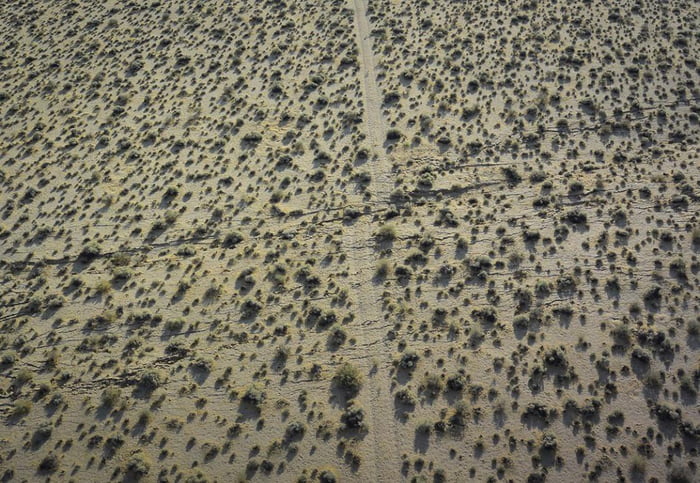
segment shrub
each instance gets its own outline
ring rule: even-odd
[[[143,452],[139,451],[135,452],[127,463],[126,468],[127,472],[137,479],[139,479],[145,476],[149,473],[151,466],[150,460],[148,458]]]
[[[336,348],[341,346],[347,340],[347,335],[344,329],[338,325],[333,327],[329,336],[329,342],[330,346]]]
[[[242,235],[237,232],[231,232],[226,234],[222,242],[222,246],[225,248],[232,248],[239,244],[243,239]]]
[[[386,137],[387,141],[396,141],[400,140],[403,136],[403,135],[400,130],[394,128],[387,130]]]
[[[640,477],[646,473],[646,462],[641,455],[634,455],[630,462],[630,473],[634,476]]]
[[[465,376],[461,374],[457,374],[452,376],[447,379],[447,386],[449,390],[457,392],[463,391],[467,384],[467,381]]]
[[[139,386],[149,391],[152,391],[161,386],[165,382],[165,377],[161,371],[157,369],[147,369],[140,375],[139,382]]]
[[[658,310],[660,307],[662,298],[661,291],[661,287],[655,286],[647,290],[644,294],[643,299],[646,305],[654,310]]]
[[[302,439],[306,431],[306,427],[303,423],[296,421],[298,422],[293,422],[288,425],[285,431],[285,441],[292,441]]]
[[[139,414],[139,416],[137,422],[140,425],[145,426],[149,424],[152,420],[153,416],[152,412],[148,409],[143,409]]]
[[[557,448],[557,442],[556,437],[552,434],[545,434],[542,439],[541,448],[546,451],[555,451]]]
[[[13,365],[17,360],[17,355],[15,351],[8,351],[3,353],[0,357],[0,365],[6,366]]]
[[[333,471],[329,469],[324,469],[319,475],[319,479],[320,483],[336,483],[337,479],[336,475]]]
[[[347,429],[358,429],[365,428],[364,422],[365,414],[364,410],[360,407],[352,403],[345,411],[341,416],[341,420]]]
[[[119,403],[121,399],[121,389],[113,386],[110,386],[103,391],[101,397],[101,401],[103,405],[107,408],[112,408],[116,407]]]
[[[254,406],[259,409],[264,401],[265,397],[265,393],[255,386],[250,386],[246,391],[242,399],[245,402]]]
[[[529,317],[521,314],[521,315],[516,316],[513,321],[513,326],[515,330],[521,331],[525,331],[528,329],[529,323]]]
[[[398,366],[402,369],[410,371],[414,370],[418,362],[419,358],[418,354],[412,351],[407,351],[400,357],[398,362]]]
[[[464,401],[460,401],[455,405],[455,409],[453,414],[450,418],[450,424],[457,426],[465,426],[468,420],[470,412],[470,408],[468,404]]]
[[[392,241],[396,239],[396,228],[392,225],[382,225],[378,230],[375,235],[375,239],[380,242],[385,242]]]
[[[113,272],[113,280],[117,282],[124,282],[132,277],[133,272],[130,268],[126,267],[116,267]]]
[[[103,295],[107,293],[112,289],[112,285],[111,284],[108,280],[101,280],[96,284],[95,289],[95,291],[99,294]]]
[[[102,249],[99,243],[95,241],[89,241],[83,248],[78,257],[83,261],[91,261],[98,257],[102,254]]]
[[[35,297],[30,298],[26,306],[26,312],[31,314],[35,314],[39,312],[43,304],[43,302],[41,298],[37,296],[33,296]]]
[[[676,466],[672,468],[668,476],[668,481],[671,483],[690,483],[694,480],[693,476],[687,467],[681,466]]]
[[[21,368],[17,373],[15,377],[15,381],[16,385],[20,386],[31,381],[33,379],[34,375],[31,370],[25,368]]]
[[[46,473],[51,473],[57,470],[59,462],[58,458],[54,453],[50,453],[42,459],[38,466],[39,472]]]
[[[391,263],[387,260],[380,260],[377,265],[377,267],[375,272],[375,276],[380,279],[384,279],[390,274],[391,268]]]
[[[575,209],[565,214],[562,218],[564,221],[569,223],[573,225],[583,225],[587,223],[587,215],[579,210]]]
[[[509,167],[501,168],[508,185],[513,186],[518,184],[522,181],[522,177],[515,168]]]
[[[217,285],[211,284],[206,290],[204,294],[204,299],[210,301],[214,300],[219,299],[223,291],[223,287],[221,285]]]
[[[655,370],[648,373],[644,379],[644,383],[649,389],[654,390],[659,390],[663,387],[664,381],[664,374],[660,371]]]
[[[251,319],[256,317],[262,309],[262,305],[256,301],[251,299],[246,299],[243,303],[241,307],[241,315],[243,319]]]
[[[437,375],[433,374],[427,374],[422,385],[422,390],[426,396],[432,399],[438,396],[441,391],[443,387],[443,382],[441,378]]]
[[[245,134],[242,139],[242,141],[246,144],[251,146],[255,146],[259,144],[262,140],[262,135],[258,132],[252,132]]]
[[[631,330],[629,326],[623,323],[619,323],[611,330],[611,334],[615,340],[616,343],[623,346],[627,346],[631,343],[631,339],[632,335]]]
[[[428,434],[432,431],[433,425],[430,421],[426,420],[423,420],[416,425],[416,432],[418,433],[427,435]]]
[[[192,364],[192,368],[201,371],[205,372],[209,372],[213,369],[213,364],[212,360],[202,357],[198,357]]]
[[[416,404],[416,398],[410,390],[406,388],[403,388],[395,393],[395,398],[399,403],[412,406]]]
[[[348,363],[346,363],[339,367],[334,377],[334,379],[340,388],[341,388],[349,395],[354,395],[358,393],[362,384],[362,377],[358,369],[354,366]]]
[[[33,405],[31,401],[27,399],[20,399],[15,401],[13,407],[12,412],[12,416],[17,418],[25,416],[30,412]]]
[[[180,332],[183,328],[185,324],[185,320],[182,318],[175,319],[169,320],[164,324],[164,329],[169,332]]]
[[[693,246],[697,246],[700,245],[700,228],[695,228],[692,233],[691,238]]]

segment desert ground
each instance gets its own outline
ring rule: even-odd
[[[438,0],[89,1],[27,0],[0,4],[0,481],[19,481],[541,482],[699,482],[700,412],[700,3],[692,1]]]

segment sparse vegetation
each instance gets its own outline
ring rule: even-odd
[[[700,231],[700,141],[698,7],[692,2],[504,2],[358,0],[349,2],[183,2],[48,2],[8,2],[0,9],[2,65],[0,88],[0,384],[0,481],[219,481],[696,481],[698,443]]]

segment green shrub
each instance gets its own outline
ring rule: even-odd
[[[338,368],[334,377],[335,382],[349,395],[354,395],[358,393],[362,385],[362,376],[357,368],[349,363],[346,363]]]

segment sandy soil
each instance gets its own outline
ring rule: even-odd
[[[50,0],[0,5],[0,449],[1,481],[381,481],[697,481],[700,432],[700,281],[700,161],[699,14],[698,2],[426,1],[420,3],[383,0],[224,2],[99,2]]]

